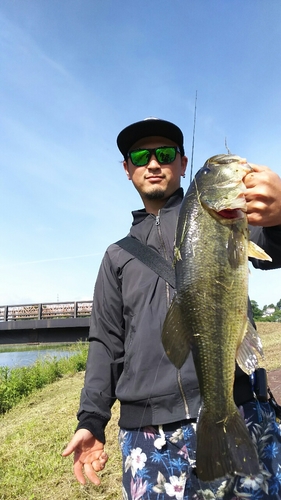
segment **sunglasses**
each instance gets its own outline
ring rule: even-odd
[[[150,149],[140,149],[129,152],[127,156],[131,161],[134,166],[144,166],[148,164],[153,154],[159,163],[160,164],[168,164],[172,163],[175,159],[177,154],[181,152],[179,148],[180,147],[166,146]]]

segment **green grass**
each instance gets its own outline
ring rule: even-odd
[[[36,390],[56,381],[66,374],[73,374],[85,369],[88,347],[87,343],[79,342],[68,348],[70,353],[69,357],[57,358],[54,356],[39,358],[33,365],[26,367],[11,368],[5,367],[0,367],[0,414],[3,414],[15,406],[22,398],[27,396]]]
[[[48,500],[80,500],[84,499],[107,500],[120,499],[121,467],[119,450],[116,445],[117,439],[117,428],[118,406],[114,407],[113,417],[107,429],[107,449],[110,457],[105,469],[100,475],[103,483],[98,487],[88,483],[84,488],[75,479],[72,472],[73,457],[61,457],[62,452],[74,432],[76,425],[76,414],[79,403],[80,391],[83,385],[84,372],[73,375],[68,375],[26,398],[12,410],[1,417],[0,436],[1,445],[0,450],[0,500],[7,500]]]
[[[38,351],[50,349],[57,349],[62,350],[72,348],[75,343],[55,343],[57,344],[51,343],[44,343],[40,344],[15,344],[1,345],[0,348],[0,353],[15,352],[34,351]]]
[[[73,457],[62,458],[61,454],[73,434],[77,423],[76,414],[79,404],[80,392],[83,386],[84,372],[75,373],[76,369],[74,364],[66,374],[60,374],[56,381],[39,389],[35,389],[27,396],[21,398],[20,402],[9,411],[0,417],[0,500],[121,500],[121,458],[117,442],[119,410],[119,404],[113,406],[112,418],[106,430],[107,445],[106,450],[109,456],[109,460],[104,470],[100,475],[102,483],[98,488],[88,482],[84,488],[76,480],[72,472]],[[281,367],[280,353],[281,333],[281,324],[261,323],[257,325],[264,345],[266,369],[271,370]]]
[[[260,364],[266,368],[269,371],[279,368],[281,365],[280,351],[281,343],[281,322],[257,322],[257,329],[260,337],[262,341],[264,353],[264,360]]]

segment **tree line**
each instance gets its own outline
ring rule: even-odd
[[[272,304],[266,305],[261,309],[259,307],[256,301],[252,300],[251,301],[252,308],[254,320],[256,321],[271,322],[281,322],[281,298],[277,303],[276,305]]]

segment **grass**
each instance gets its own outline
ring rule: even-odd
[[[262,341],[265,358],[260,364],[265,367],[269,372],[275,369],[280,368],[281,364],[280,354],[281,336],[281,323],[277,322],[276,323],[268,322],[257,322],[257,329],[260,337]]]
[[[76,425],[76,413],[78,408],[81,389],[83,385],[84,372],[74,373],[63,375],[53,383],[31,393],[12,409],[0,418],[0,500],[121,500],[121,459],[117,442],[119,410],[118,403],[114,405],[112,418],[106,430],[107,441],[106,448],[109,456],[109,460],[104,470],[100,475],[102,481],[99,488],[89,483],[83,488],[75,479],[72,472],[72,457],[62,458],[61,454],[74,432]],[[281,367],[280,353],[281,331],[281,323],[258,323],[258,329],[264,345],[266,369],[271,370]]]
[[[121,467],[119,451],[116,446],[117,436],[117,429],[118,407],[114,408],[113,417],[107,429],[107,447],[110,457],[105,470],[101,473],[102,481],[100,488],[88,483],[84,488],[75,479],[72,472],[72,457],[62,458],[61,454],[73,433],[76,426],[76,413],[79,402],[80,391],[83,385],[84,372],[73,375],[68,375],[56,382],[31,395],[10,411],[1,417],[0,436],[1,445],[0,450],[0,500],[7,500],[79,500],[86,499],[105,500],[120,499]]]
[[[61,378],[64,374],[77,372],[85,369],[88,347],[87,343],[78,342],[72,347],[67,348],[71,356],[58,359],[54,356],[39,358],[33,365],[25,367],[10,368],[6,367],[0,367],[0,415],[9,410],[19,402],[22,398],[27,396],[37,389],[39,389]]]
[[[0,353],[15,352],[36,351],[38,351],[50,349],[50,350],[57,349],[62,350],[71,348],[76,343],[70,343],[72,344],[66,343],[55,343],[57,344],[51,343],[42,343],[38,344],[15,344],[1,345],[0,348]]]

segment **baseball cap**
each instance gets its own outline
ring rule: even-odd
[[[119,134],[117,138],[117,143],[118,147],[126,160],[127,154],[131,147],[139,140],[146,137],[155,136],[159,136],[167,138],[176,143],[179,147],[182,155],[184,155],[183,134],[180,128],[171,122],[154,117],[150,117],[132,124],[123,129]]]

